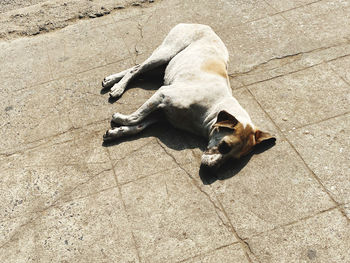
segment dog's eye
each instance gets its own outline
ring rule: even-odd
[[[219,152],[222,154],[226,154],[230,152],[231,151],[231,147],[224,141],[220,143],[218,147]]]

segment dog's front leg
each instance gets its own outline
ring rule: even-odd
[[[157,122],[160,120],[156,117],[152,117],[154,118],[148,118],[140,123],[136,125],[130,126],[122,126],[107,130],[102,139],[106,142],[119,138],[128,136],[133,135],[139,133],[146,128],[152,124]]]
[[[110,88],[115,84],[121,80],[127,73],[132,71],[139,67],[139,65],[135,65],[135,66],[121,72],[105,77],[103,81],[102,82],[102,87],[105,89]]]
[[[120,113],[114,113],[111,120],[117,124],[129,126],[130,125],[134,125],[139,123],[143,120],[151,113],[156,110],[163,104],[164,98],[165,97],[163,93],[162,88],[161,88],[148,100],[137,110],[133,113],[129,115],[125,115]]]

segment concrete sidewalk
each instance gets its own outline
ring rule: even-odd
[[[187,0],[157,0],[150,5],[129,6],[98,18],[81,20],[62,29],[28,38],[20,38],[0,42],[0,119],[0,262],[267,262],[350,262],[350,1],[281,0],[217,1]],[[143,61],[161,42],[170,29],[180,22],[209,24],[224,41],[230,52],[229,72],[233,93],[258,126],[277,135],[277,144],[263,153],[253,155],[242,169],[227,169],[215,182],[202,180],[199,175],[200,157],[205,141],[167,125],[155,125],[138,136],[107,146],[102,146],[102,135],[109,126],[112,112],[131,113],[154,93],[154,87],[145,81],[138,81],[115,104],[108,103],[108,94],[100,94],[101,82],[104,77]]]

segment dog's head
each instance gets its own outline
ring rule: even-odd
[[[213,129],[210,135],[209,142],[207,149],[203,154],[201,164],[210,168],[217,168],[227,160],[231,158],[238,159],[247,154],[254,148],[254,146],[263,142],[274,141],[277,139],[265,131],[264,132],[254,128],[248,124],[244,127],[235,117],[225,111],[221,111],[218,115],[216,123],[213,125]]]

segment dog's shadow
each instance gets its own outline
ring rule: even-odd
[[[275,139],[271,140],[268,140],[259,144],[259,145],[255,146],[253,150],[247,155],[243,157],[238,160],[234,159],[229,160],[225,163],[217,170],[208,169],[204,166],[200,166],[199,175],[204,185],[208,185],[213,183],[218,180],[225,180],[230,178],[234,176],[240,172],[247,164],[253,155],[261,153],[269,149],[275,145]]]
[[[118,145],[126,142],[148,137],[155,137],[163,143],[167,147],[177,151],[181,151],[187,149],[199,149],[202,151],[206,150],[207,142],[202,138],[192,134],[175,128],[165,121],[154,124],[140,133],[129,137],[122,138],[108,142],[103,142],[103,147],[109,147]],[[249,161],[254,154],[259,154],[269,149],[275,144],[274,140],[271,140],[256,146],[250,154],[238,160],[233,160],[226,162],[220,169],[213,171],[215,170],[208,169],[202,166],[199,167],[199,174],[200,178],[205,185],[211,184],[218,180],[225,180],[234,176],[240,172]],[[143,75],[138,79],[129,84],[127,89],[130,89],[142,87],[142,89],[151,90],[156,90],[163,85],[163,78],[164,68],[158,68],[145,75]],[[101,94],[105,94],[109,90],[105,89],[102,89]],[[117,99],[111,99],[110,97],[109,102],[114,103]],[[162,114],[157,112],[154,114]],[[111,126],[114,126],[111,121]]]

